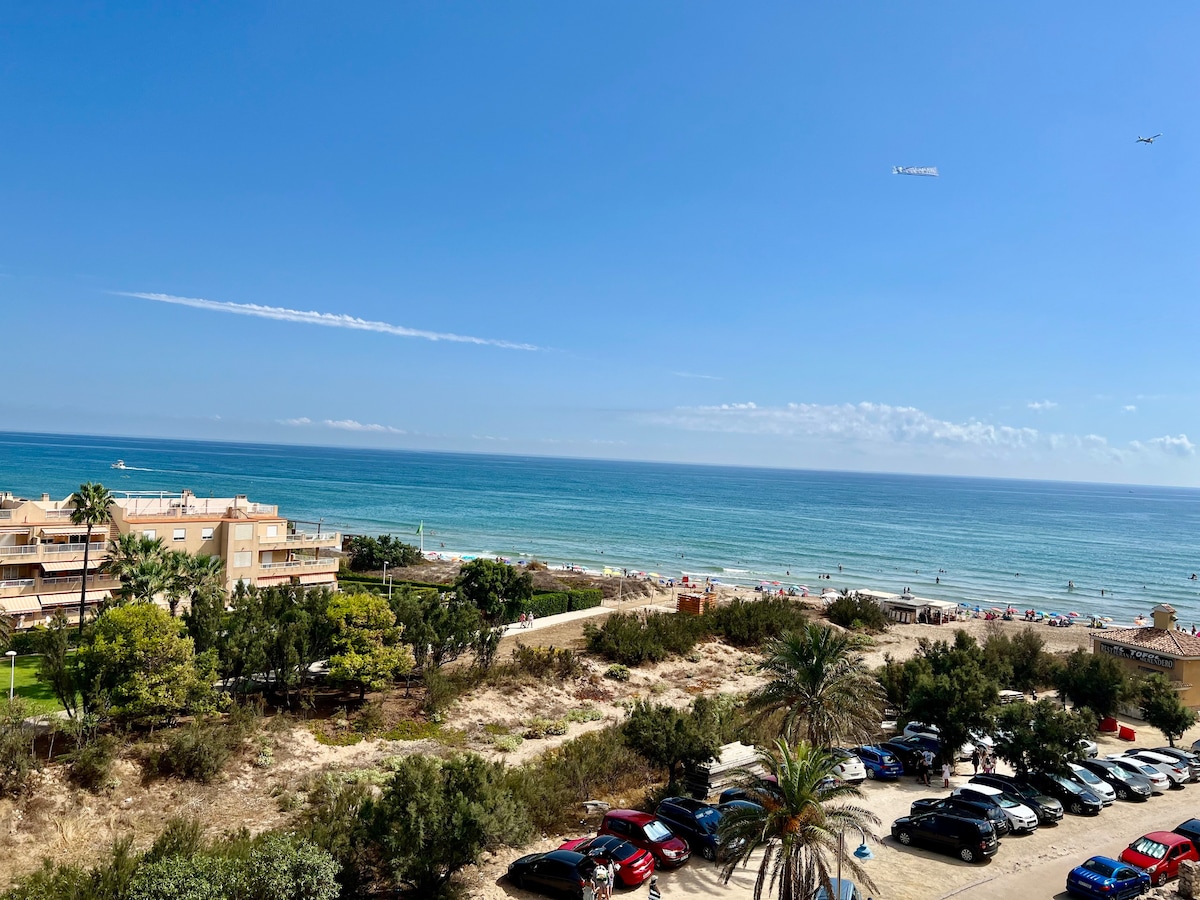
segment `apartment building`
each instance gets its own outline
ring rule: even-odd
[[[249,501],[245,496],[203,499],[186,490],[177,494],[161,492],[115,492],[110,526],[93,530],[88,562],[86,603],[93,607],[109,596],[119,583],[102,572],[111,539],[120,534],[135,533],[161,539],[166,548],[221,557],[225,562],[226,587],[231,591],[238,582],[259,586],[288,583],[336,585],[341,537],[337,532],[297,530],[274,506]],[[0,611],[12,617],[18,628],[36,625],[63,609],[69,616],[77,609],[83,584],[86,526],[71,524],[72,507],[67,500],[52,500],[46,493],[35,501],[0,492]]]

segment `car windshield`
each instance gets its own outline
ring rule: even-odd
[[[1082,867],[1089,871],[1105,877],[1112,877],[1114,874],[1114,868],[1100,859],[1093,858],[1084,863]]]
[[[1099,784],[1101,780],[1094,774],[1088,770],[1082,767],[1073,767],[1073,771],[1080,779],[1089,784]]]
[[[1073,794],[1080,794],[1084,790],[1079,785],[1065,778],[1054,776],[1054,781],[1064,789]]]
[[[1134,765],[1139,769],[1139,771],[1147,777],[1152,778],[1160,774],[1155,768],[1147,764],[1142,763]]]
[[[1004,794],[995,795],[996,802],[1003,808],[1013,808],[1019,805],[1017,802],[1010,797]]]
[[[626,841],[623,841],[610,847],[606,848],[605,852],[608,857],[617,862],[624,862],[637,853],[638,849]]]
[[[720,813],[716,810],[712,808],[705,808],[695,812],[695,817],[707,833],[711,834],[715,833],[720,821]]]
[[[667,841],[673,837],[673,833],[664,825],[659,820],[652,820],[644,825],[644,831],[648,839],[652,841],[659,842]]]
[[[1161,859],[1166,855],[1167,849],[1166,845],[1146,837],[1142,837],[1130,845],[1130,849],[1150,858],[1157,859]]]

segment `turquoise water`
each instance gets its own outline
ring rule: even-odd
[[[1200,622],[1200,584],[1187,577],[1200,569],[1200,491],[1189,489],[739,468],[376,450],[0,433],[0,488],[25,496],[64,496],[89,479],[115,490],[192,490],[200,497],[246,494],[254,501],[278,504],[284,515],[348,532],[404,534],[414,544],[417,522],[425,522],[425,550],[538,559],[599,569],[607,565],[678,577],[682,571],[713,576],[727,582],[875,588],[976,604],[1106,614],[1126,623],[1164,600],[1175,606],[1183,623]],[[132,468],[121,473],[109,467],[118,457]]]

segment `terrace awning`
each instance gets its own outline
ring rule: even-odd
[[[86,534],[88,530],[87,525],[82,525],[64,524],[66,525],[41,526],[39,530],[44,535],[65,535]],[[93,535],[107,535],[107,528],[97,528],[93,525]]]
[[[83,568],[83,561],[42,561],[38,563],[44,571],[49,573],[82,572]],[[87,562],[89,571],[94,571],[105,561],[102,559],[91,559]]]
[[[37,595],[25,595],[12,597],[0,598],[0,610],[9,615],[18,615],[39,612],[41,608]]]

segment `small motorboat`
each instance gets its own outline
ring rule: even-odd
[[[123,470],[127,468],[127,467],[123,460],[119,459],[114,463],[109,467],[116,470]]]

